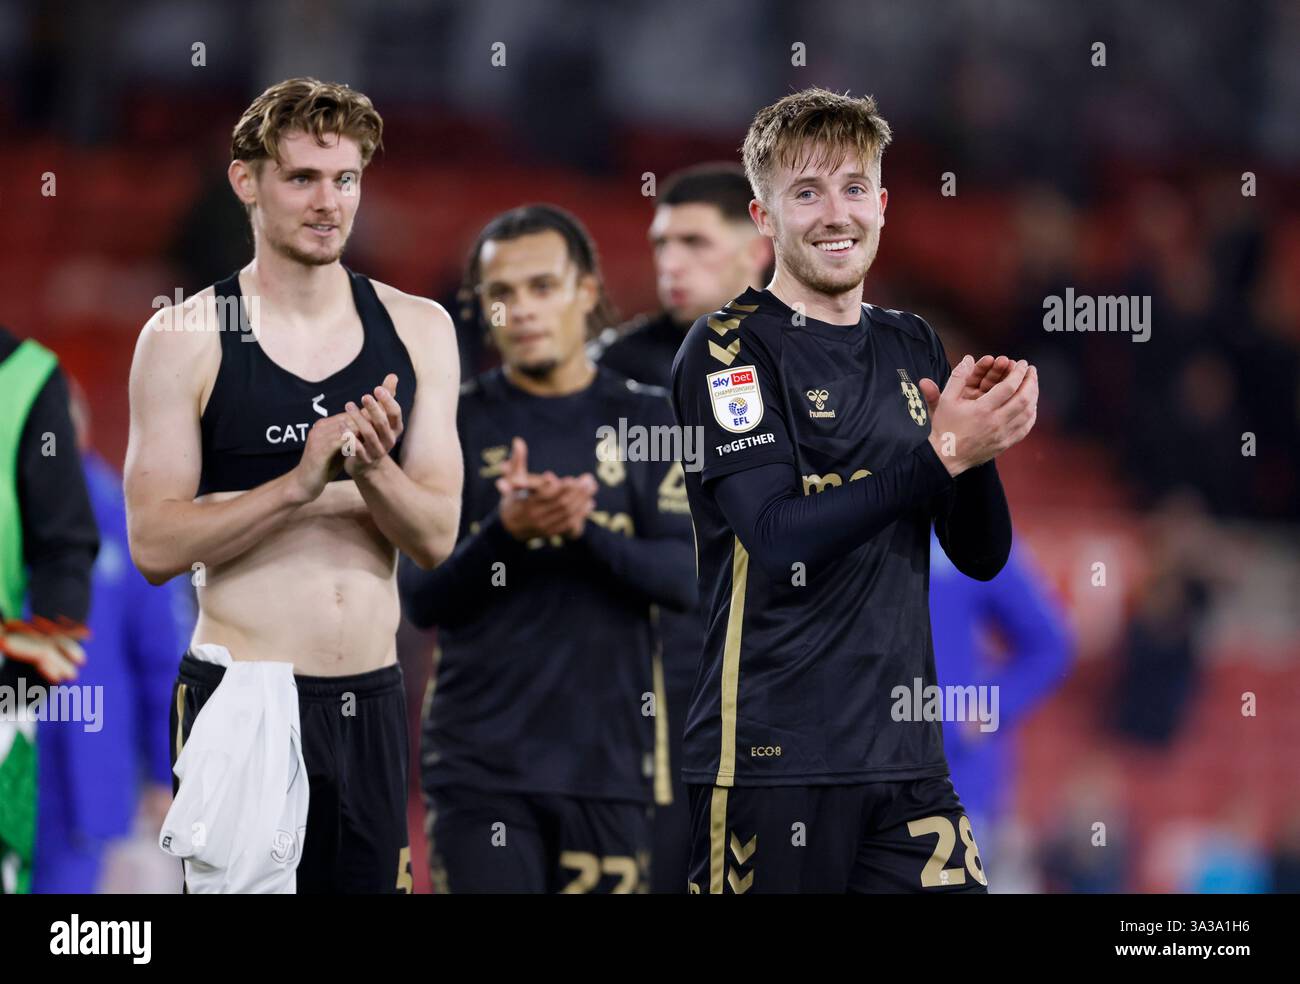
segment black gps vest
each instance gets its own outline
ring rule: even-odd
[[[363,325],[363,348],[347,366],[317,382],[306,381],[269,359],[249,327],[236,274],[214,285],[220,322],[221,363],[210,397],[201,418],[202,464],[198,494],[252,489],[293,469],[300,459],[309,429],[319,419],[341,413],[349,400],[360,406],[362,396],[379,386],[390,371],[398,377],[396,399],[407,422],[413,406],[416,380],[409,354],[369,279],[348,269],[354,303]],[[391,455],[398,461],[403,437],[399,436]],[[334,480],[351,480],[342,469]]]

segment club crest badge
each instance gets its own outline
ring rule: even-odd
[[[762,420],[764,408],[754,366],[743,366],[709,374],[706,378],[714,414],[719,424],[726,430],[733,433],[748,432]]]

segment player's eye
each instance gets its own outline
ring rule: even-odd
[[[293,175],[290,180],[294,183],[304,183],[309,179],[304,175]]]
[[[797,193],[796,198],[803,200],[809,200],[813,193],[811,189],[804,189]],[[807,198],[804,196],[809,196]]]
[[[356,184],[356,175],[349,173],[344,175],[339,179],[338,183],[341,188],[349,188]]]
[[[857,192],[860,194],[866,194],[866,188],[860,185],[854,185],[847,189],[851,192]]]

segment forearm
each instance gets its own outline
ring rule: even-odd
[[[909,511],[923,505],[952,484],[951,477],[928,443],[923,443],[905,457],[871,475],[814,494],[802,495],[796,490],[797,475],[788,464],[768,464],[714,481],[716,501],[751,557],[772,580],[788,578],[795,562],[810,566],[829,562],[864,544]]]
[[[379,530],[399,549],[425,570],[430,570],[445,560],[452,551],[458,526],[460,505],[459,492],[454,496],[430,489],[412,480],[392,458],[386,456],[373,468],[357,473],[355,481]]]
[[[994,462],[989,462],[966,471],[957,477],[952,488],[937,501],[934,518],[936,534],[945,552],[956,568],[967,576],[983,581],[992,580],[1005,565],[1011,549],[1012,531],[1008,504]]]
[[[689,610],[697,603],[693,545],[678,538],[659,538],[653,539],[625,536],[588,521],[579,542],[603,574],[608,574],[621,585],[645,596],[648,601],[679,611]]]
[[[497,563],[507,564],[525,548],[510,535],[495,512],[483,519],[478,531],[463,538],[445,561],[432,570],[420,569],[406,557],[399,563],[398,584],[404,615],[417,628],[427,629],[437,626],[452,627],[464,620],[476,616],[497,584],[505,583],[496,578],[498,571],[509,578],[509,571],[494,567]]]
[[[132,558],[136,566],[151,584],[160,584],[200,563],[209,567],[233,560],[263,540],[307,502],[307,496],[292,471],[243,494],[222,501],[196,502],[166,500],[146,505],[128,504],[128,533]]]

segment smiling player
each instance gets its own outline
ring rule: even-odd
[[[986,880],[970,825],[948,777],[939,721],[897,721],[892,690],[936,682],[927,603],[930,525],[957,569],[986,580],[1004,565],[1011,543],[1010,516],[992,458],[1025,437],[1035,421],[1037,373],[1022,361],[966,358],[951,372],[938,336],[920,317],[862,303],[864,281],[879,244],[888,195],[881,184],[881,158],[891,133],[872,101],[809,88],[759,111],[744,142],[744,165],[755,195],[749,214],[775,247],[776,272],[767,290],[749,290],[692,326],[673,366],[673,402],[680,424],[704,428],[704,468],[686,479],[698,546],[700,592],[708,630],[686,728],[684,778],[691,787],[693,892],[985,891]]]

